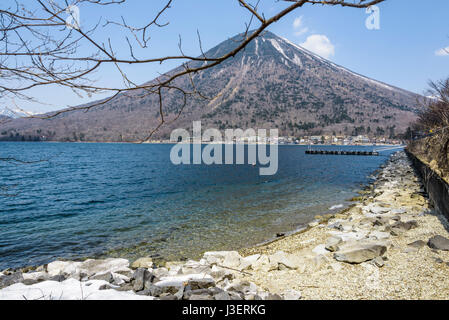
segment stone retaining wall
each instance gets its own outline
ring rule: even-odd
[[[449,185],[434,171],[426,164],[419,159],[413,154],[410,151],[406,150],[406,153],[411,160],[415,169],[421,178],[424,185],[425,189],[428,194],[430,199],[436,210],[447,218],[449,218]]]

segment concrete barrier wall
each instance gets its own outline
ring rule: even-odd
[[[405,150],[408,156],[411,160],[415,169],[419,175],[422,179],[425,188],[427,192],[432,203],[437,210],[449,219],[449,186],[436,172],[431,169],[424,163],[411,153],[407,150]]]

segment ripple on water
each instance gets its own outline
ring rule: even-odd
[[[50,158],[49,162],[24,167],[12,166],[0,171],[0,180],[20,191],[16,197],[0,200],[0,269],[25,265],[46,263],[58,257],[70,259],[91,256],[120,256],[130,258],[148,255],[161,259],[193,258],[208,250],[230,249],[259,243],[270,238],[277,233],[294,229],[337,204],[345,204],[359,186],[368,182],[368,177],[387,157],[361,157],[321,156],[305,156],[303,146],[279,146],[279,172],[274,176],[259,176],[257,167],[245,165],[223,166],[174,166],[169,161],[170,145],[33,143],[0,143],[3,153],[28,159],[36,154],[43,154]]]

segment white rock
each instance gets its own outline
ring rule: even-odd
[[[388,208],[377,206],[372,206],[374,207],[370,207],[370,211],[374,214],[382,214],[387,213],[391,210]]]
[[[270,261],[269,257],[268,256],[263,254],[263,255],[260,256],[258,260],[251,265],[251,268],[256,271],[260,270],[261,271],[267,272],[270,271],[275,270],[278,268],[278,264],[274,261]]]
[[[260,257],[260,254],[255,254],[253,255],[241,258],[240,262],[240,266],[237,268],[240,270],[245,270],[251,267],[251,265],[257,261]]]
[[[405,214],[407,212],[405,208],[401,207],[401,208],[391,210],[391,213],[394,214]]]
[[[329,238],[328,238],[325,245],[326,250],[333,252],[337,250],[338,250],[338,245],[344,241],[339,237],[334,236]]]
[[[285,290],[283,294],[282,294],[285,300],[300,300],[302,295],[300,294],[302,293],[296,290],[287,290],[286,292]]]
[[[203,263],[203,264],[199,262],[191,260],[188,260],[181,268],[181,273],[184,274],[204,273],[208,272],[210,269],[210,265],[206,264],[208,263]]]
[[[167,276],[169,272],[167,268],[163,267],[159,267],[161,268],[157,268],[153,270],[153,273],[155,277],[161,278]]]
[[[129,283],[131,279],[128,277],[124,275],[116,273],[111,273],[115,284],[120,285],[124,283]]]
[[[317,246],[311,251],[313,252],[319,255],[319,254],[323,254],[324,255],[330,252],[325,248],[325,244],[321,244]]]
[[[328,233],[336,237],[340,237],[344,243],[345,242],[352,240],[361,240],[366,238],[368,234],[368,231],[347,232],[332,231],[328,232]]]
[[[386,232],[383,232],[375,230],[370,233],[370,237],[372,237],[376,239],[381,240],[390,238],[390,233]]]
[[[213,252],[205,252],[203,256],[203,257],[207,262],[207,263],[211,265],[214,264],[220,265],[231,268],[236,268],[240,265],[241,261],[241,257],[238,253],[237,251],[217,251]]]
[[[180,287],[182,286],[190,280],[214,279],[210,276],[210,275],[202,273],[200,274],[193,274],[185,275],[173,276],[163,277],[154,285],[158,286],[167,286]]]
[[[168,271],[169,276],[174,276],[183,274],[182,273],[182,266],[178,265],[176,266],[172,266],[174,267],[169,268],[169,273]]]
[[[135,269],[140,268],[152,268],[153,264],[152,258],[148,257],[144,257],[138,259],[132,263],[131,267]]]
[[[105,274],[110,272],[112,273],[116,273],[120,271],[123,272],[133,272],[129,267],[129,261],[125,259],[117,258],[108,258],[110,259],[99,260],[89,259],[83,262],[79,266],[79,272],[82,273],[87,274],[88,276]]]
[[[62,282],[50,281],[44,281],[33,285],[27,286],[21,283],[18,283],[0,290],[0,300],[87,300],[153,300],[155,297],[137,295],[132,292],[124,292],[111,289],[105,290],[98,290],[103,285],[109,284],[105,281],[101,280],[91,280],[87,282],[81,282],[75,279],[71,278]]]
[[[56,261],[49,263],[47,266],[47,271],[50,276],[55,276],[61,274],[68,274],[70,275],[79,273],[79,268],[81,264],[81,262],[66,261]]]
[[[258,290],[258,289],[257,285],[251,282],[246,281],[242,281],[238,279],[235,279],[224,287],[224,290],[229,291],[234,291],[241,292],[245,294],[257,294]]]
[[[233,279],[235,276],[235,271],[225,268],[219,267],[215,265],[213,265],[209,273],[216,281],[217,282],[221,281],[225,281],[229,279]]]
[[[40,271],[42,272],[38,272],[24,273],[22,275],[24,280],[33,280],[35,281],[40,279],[44,279],[49,276],[48,275],[46,272],[44,272]]]
[[[387,249],[387,245],[383,242],[358,241],[346,244],[339,249],[341,250],[334,254],[334,258],[338,261],[341,261],[351,263],[361,263],[375,258],[384,254]]]

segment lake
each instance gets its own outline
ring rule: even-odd
[[[27,143],[1,142],[0,157],[12,157],[29,161],[43,159],[47,161],[28,164],[0,163],[0,269],[47,263],[58,258],[73,259],[88,257],[123,257],[131,259],[143,256],[152,256],[156,259],[170,260],[197,258],[203,251],[236,249],[256,244],[273,237],[279,232],[296,230],[319,214],[329,213],[332,206],[348,205],[348,200],[364,185],[370,182],[370,175],[386,160],[392,151],[382,152],[380,156],[355,156],[305,155],[306,146],[279,145],[279,170],[274,176],[259,176],[258,165],[173,165],[170,161],[171,145],[159,144],[45,143]],[[372,150],[373,147],[329,147],[319,149],[360,150]]]

